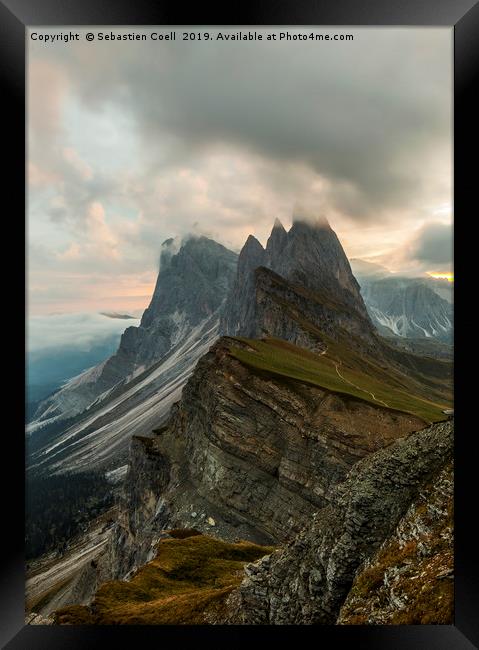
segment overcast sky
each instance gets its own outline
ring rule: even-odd
[[[350,29],[338,30],[354,34],[354,41],[292,42],[192,42],[160,43],[152,41],[54,43],[29,42],[28,148],[29,308],[31,314],[141,309],[148,304],[158,269],[159,245],[166,238],[191,232],[208,235],[238,251],[250,232],[264,242],[276,216],[289,228],[294,207],[298,202],[329,218],[348,255],[380,263],[399,273],[449,272],[451,261],[451,29]],[[60,30],[34,28],[38,33],[56,33]]]

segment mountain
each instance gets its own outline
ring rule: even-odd
[[[167,240],[162,246],[159,275],[150,305],[145,311],[138,327],[129,327],[123,332],[117,352],[105,361],[71,380],[38,408],[35,420],[28,426],[30,459],[29,465],[39,467],[54,467],[56,471],[76,470],[104,465],[111,470],[125,462],[129,438],[136,433],[145,433],[166,415],[172,403],[179,398],[183,385],[196,362],[214,341],[217,334],[219,313],[236,269],[236,255],[219,244],[205,237],[191,237],[178,248],[175,240]]]
[[[320,217],[315,220],[297,213],[293,218],[293,224],[288,233],[277,219],[265,248],[252,236],[248,238],[239,256],[237,275],[220,323],[220,332],[225,335],[254,338],[264,336],[283,338],[299,345],[313,349],[325,349],[321,339],[321,332],[337,338],[337,328],[357,338],[364,347],[372,349],[375,343],[375,332],[362,299],[359,286],[353,275],[348,260],[336,235],[325,218]]]
[[[431,278],[410,278],[393,275],[382,267],[359,260],[350,260],[361,287],[361,293],[372,320],[380,333],[386,336],[395,336],[412,339],[431,339],[448,344],[452,343],[453,331],[452,283]]]
[[[372,319],[382,333],[389,336],[394,335],[407,338],[428,338],[437,340],[444,343],[451,343],[453,334],[453,309],[451,304],[442,298],[423,281],[398,278],[385,278],[380,280],[370,281],[362,281],[362,294]]]

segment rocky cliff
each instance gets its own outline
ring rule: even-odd
[[[236,278],[225,305],[219,329],[235,332],[235,337],[222,337],[198,363],[168,421],[150,439],[135,438],[115,546],[118,578],[153,557],[161,533],[165,528],[192,527],[228,540],[243,538],[262,544],[289,541],[309,520],[313,512],[328,505],[331,488],[342,480],[356,462],[405,434],[445,417],[442,411],[450,405],[446,363],[412,356],[387,346],[374,331],[342,247],[326,220],[307,221],[297,216],[289,233],[276,221],[265,249],[250,235],[240,255]]]
[[[121,353],[146,361],[151,348],[164,345],[161,336],[150,338],[149,330],[166,333],[164,315],[156,316],[160,305],[183,304],[184,322],[192,323],[196,338],[183,337],[161,361],[132,379],[127,395],[114,389],[109,399],[118,399],[114,412],[94,410],[88,429],[67,432],[77,451],[97,431],[110,432],[114,444],[117,427],[133,436],[127,476],[107,552],[108,576],[117,579],[132,578],[146,562],[154,569],[166,529],[192,529],[233,544],[241,539],[256,544],[282,546],[282,550],[246,569],[247,577],[217,621],[265,623],[334,623],[356,576],[367,570],[367,563],[390,537],[426,482],[433,480],[451,454],[451,423],[426,426],[445,419],[444,409],[450,406],[449,363],[409,355],[385,343],[374,330],[341,245],[325,220],[310,222],[298,217],[288,233],[277,221],[265,248],[251,236],[239,256],[237,277],[225,303],[218,299],[222,289],[216,267],[208,262],[198,278],[201,256],[192,264],[189,256],[171,255],[165,268],[172,268],[174,258],[191,273],[195,296],[177,287],[171,295],[159,288],[141,323],[145,333],[126,336]],[[181,360],[190,362],[193,354],[198,362],[183,389],[184,375],[157,391],[166,370],[178,368]],[[167,420],[159,417],[151,435],[142,435],[156,413],[155,405],[167,392],[172,409]],[[222,331],[230,332],[211,347],[211,337],[216,338],[220,312]],[[84,458],[108,453],[97,444],[93,444]],[[203,274],[207,274],[214,292],[203,291]],[[140,409],[148,403],[147,417]]]
[[[406,433],[424,427],[424,420],[416,415],[384,408],[384,404],[360,399],[350,393],[348,384],[334,384],[335,392],[287,373],[263,372],[240,360],[241,354],[252,349],[248,343],[228,338],[220,340],[199,362],[168,422],[150,438],[135,438],[132,444],[130,468],[126,481],[122,515],[114,545],[120,576],[151,558],[162,530],[166,528],[193,527],[229,540],[246,539],[259,543],[282,542],[292,538],[309,520],[313,512],[328,504],[330,488],[342,480],[354,463]],[[334,361],[310,352],[312,361],[320,360],[325,371],[334,372]],[[279,352],[285,364],[290,351]]]
[[[450,624],[453,619],[454,587],[454,562],[453,507],[454,485],[453,462],[445,462],[442,469],[434,475],[431,481],[423,486],[393,532],[373,555],[358,568],[350,591],[340,610],[337,624]]]
[[[451,622],[452,595],[442,591],[442,581],[451,576],[451,461],[453,450],[453,423],[437,424],[404,437],[356,464],[345,480],[331,491],[330,504],[315,515],[301,533],[282,549],[245,568],[245,578],[240,587],[229,597],[227,623],[256,624],[334,624],[339,617],[339,623],[370,622]],[[426,581],[421,573],[420,586],[411,587],[420,570],[426,573],[424,564],[429,566]],[[438,547],[443,548],[443,557],[433,558]],[[417,553],[406,548],[413,539]],[[443,529],[448,529],[448,537],[440,538]],[[442,592],[445,606],[437,603]],[[422,519],[426,520],[418,530],[415,525]],[[426,597],[431,595],[430,580],[434,587],[431,601]]]
[[[453,423],[445,422],[408,434],[356,463],[341,482],[331,489],[327,506],[312,513],[299,533],[278,548],[254,545],[250,542],[226,542],[189,528],[163,531],[147,563],[130,573],[127,580],[105,582],[96,592],[90,604],[63,607],[47,619],[34,615],[28,619],[32,623],[85,624],[335,624],[343,625],[385,624],[451,624],[453,620],[453,550],[452,517],[453,480],[452,473]],[[43,617],[48,612],[36,609]]]

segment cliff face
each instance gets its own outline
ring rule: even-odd
[[[358,568],[351,589],[341,609],[337,624],[404,624],[408,625],[427,624],[449,624],[453,622],[454,582],[453,498],[454,489],[453,466],[451,462],[444,464],[443,469],[436,473],[430,483],[423,487],[402,518],[391,536],[387,538],[378,551]]]
[[[89,605],[63,607],[47,620],[28,620],[33,623],[88,624],[282,624],[451,624],[453,620],[452,465],[453,424],[446,421],[401,438],[357,463],[330,493],[329,504],[309,517],[303,530],[281,548],[254,545],[249,542],[233,543],[202,535],[193,529],[163,531],[146,564],[130,574],[127,581],[110,581],[100,586]],[[157,465],[148,442],[140,454],[143,459],[136,467],[136,474],[156,468],[162,472],[166,467]],[[150,490],[143,490],[143,513],[154,508],[156,485],[149,483]],[[144,526],[141,512],[133,514],[132,526]]]
[[[195,237],[185,241],[176,252],[174,240],[168,240],[163,244],[160,262],[160,271],[150,305],[143,314],[139,328],[127,328],[119,346],[119,354],[123,354],[133,359],[136,365],[148,365],[160,358],[178,342],[190,330],[211,317],[222,305],[232,283],[236,271],[237,255],[214,241],[205,237]]]
[[[118,351],[99,366],[81,375],[51,397],[49,404],[43,403],[44,412],[29,427],[34,434],[30,437],[28,465],[42,471],[62,471],[98,468],[112,470],[126,466],[129,442],[132,436],[148,434],[154,426],[165,420],[173,403],[179,399],[183,386],[198,360],[217,338],[220,313],[235,273],[237,256],[212,240],[201,237],[188,239],[178,250],[173,240],[167,240],[162,247],[161,266],[155,290],[150,305],[144,314],[139,327],[128,327],[122,336]]]
[[[283,277],[268,269],[262,267],[255,270],[255,295],[254,299],[255,325],[248,337],[257,338],[264,336],[277,337],[316,351],[324,350],[327,346],[324,335],[339,340],[345,336],[353,337],[364,354],[370,353],[373,357],[380,354],[377,338],[368,319],[357,306],[347,307],[337,300],[309,289],[305,286],[285,281]]]
[[[328,504],[331,487],[341,481],[354,463],[400,436],[425,425],[421,419],[412,415],[388,410],[345,394],[341,395],[304,382],[254,371],[231,354],[231,348],[248,350],[249,344],[222,338],[199,362],[167,424],[150,439],[134,439],[125,490],[124,514],[118,527],[115,544],[119,576],[151,558],[163,528],[193,527],[229,540],[241,538],[260,543],[283,542],[292,538],[310,520],[312,513]]]
[[[314,516],[312,522],[288,545],[257,563],[245,567],[246,576],[241,586],[229,599],[228,623],[269,624],[334,624],[349,593],[340,618],[341,623],[351,623],[354,612],[359,610],[367,621],[370,611],[372,622],[380,622],[383,616],[388,623],[388,607],[383,605],[383,612],[374,613],[374,601],[363,578],[368,561],[374,566],[383,561],[382,567],[376,573],[375,589],[385,583],[387,592],[401,598],[392,585],[400,573],[411,569],[402,564],[398,555],[384,559],[378,551],[382,545],[394,545],[401,538],[405,544],[414,537],[418,546],[422,535],[414,530],[414,518],[421,504],[433,511],[437,485],[443,487],[442,508],[436,518],[451,523],[447,505],[450,481],[445,480],[453,453],[453,422],[436,424],[401,439],[356,464],[345,481],[332,490],[329,505]],[[417,605],[408,601],[405,587],[403,607]],[[390,609],[398,610],[402,607],[397,604]],[[351,590],[356,576],[356,589]],[[416,571],[421,564],[416,559]],[[446,577],[449,568],[446,561]]]

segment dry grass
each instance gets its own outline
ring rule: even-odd
[[[173,624],[205,624],[205,614],[221,609],[228,594],[241,582],[243,565],[274,551],[273,547],[259,546],[248,542],[228,543],[188,530],[186,538],[181,531],[171,531],[176,537],[162,540],[159,545],[157,557],[139,570],[130,582],[114,581],[103,584],[98,590],[94,601],[90,607],[76,606],[65,607],[55,613],[55,623],[80,625],[91,624],[107,625],[138,624],[152,625]]]

